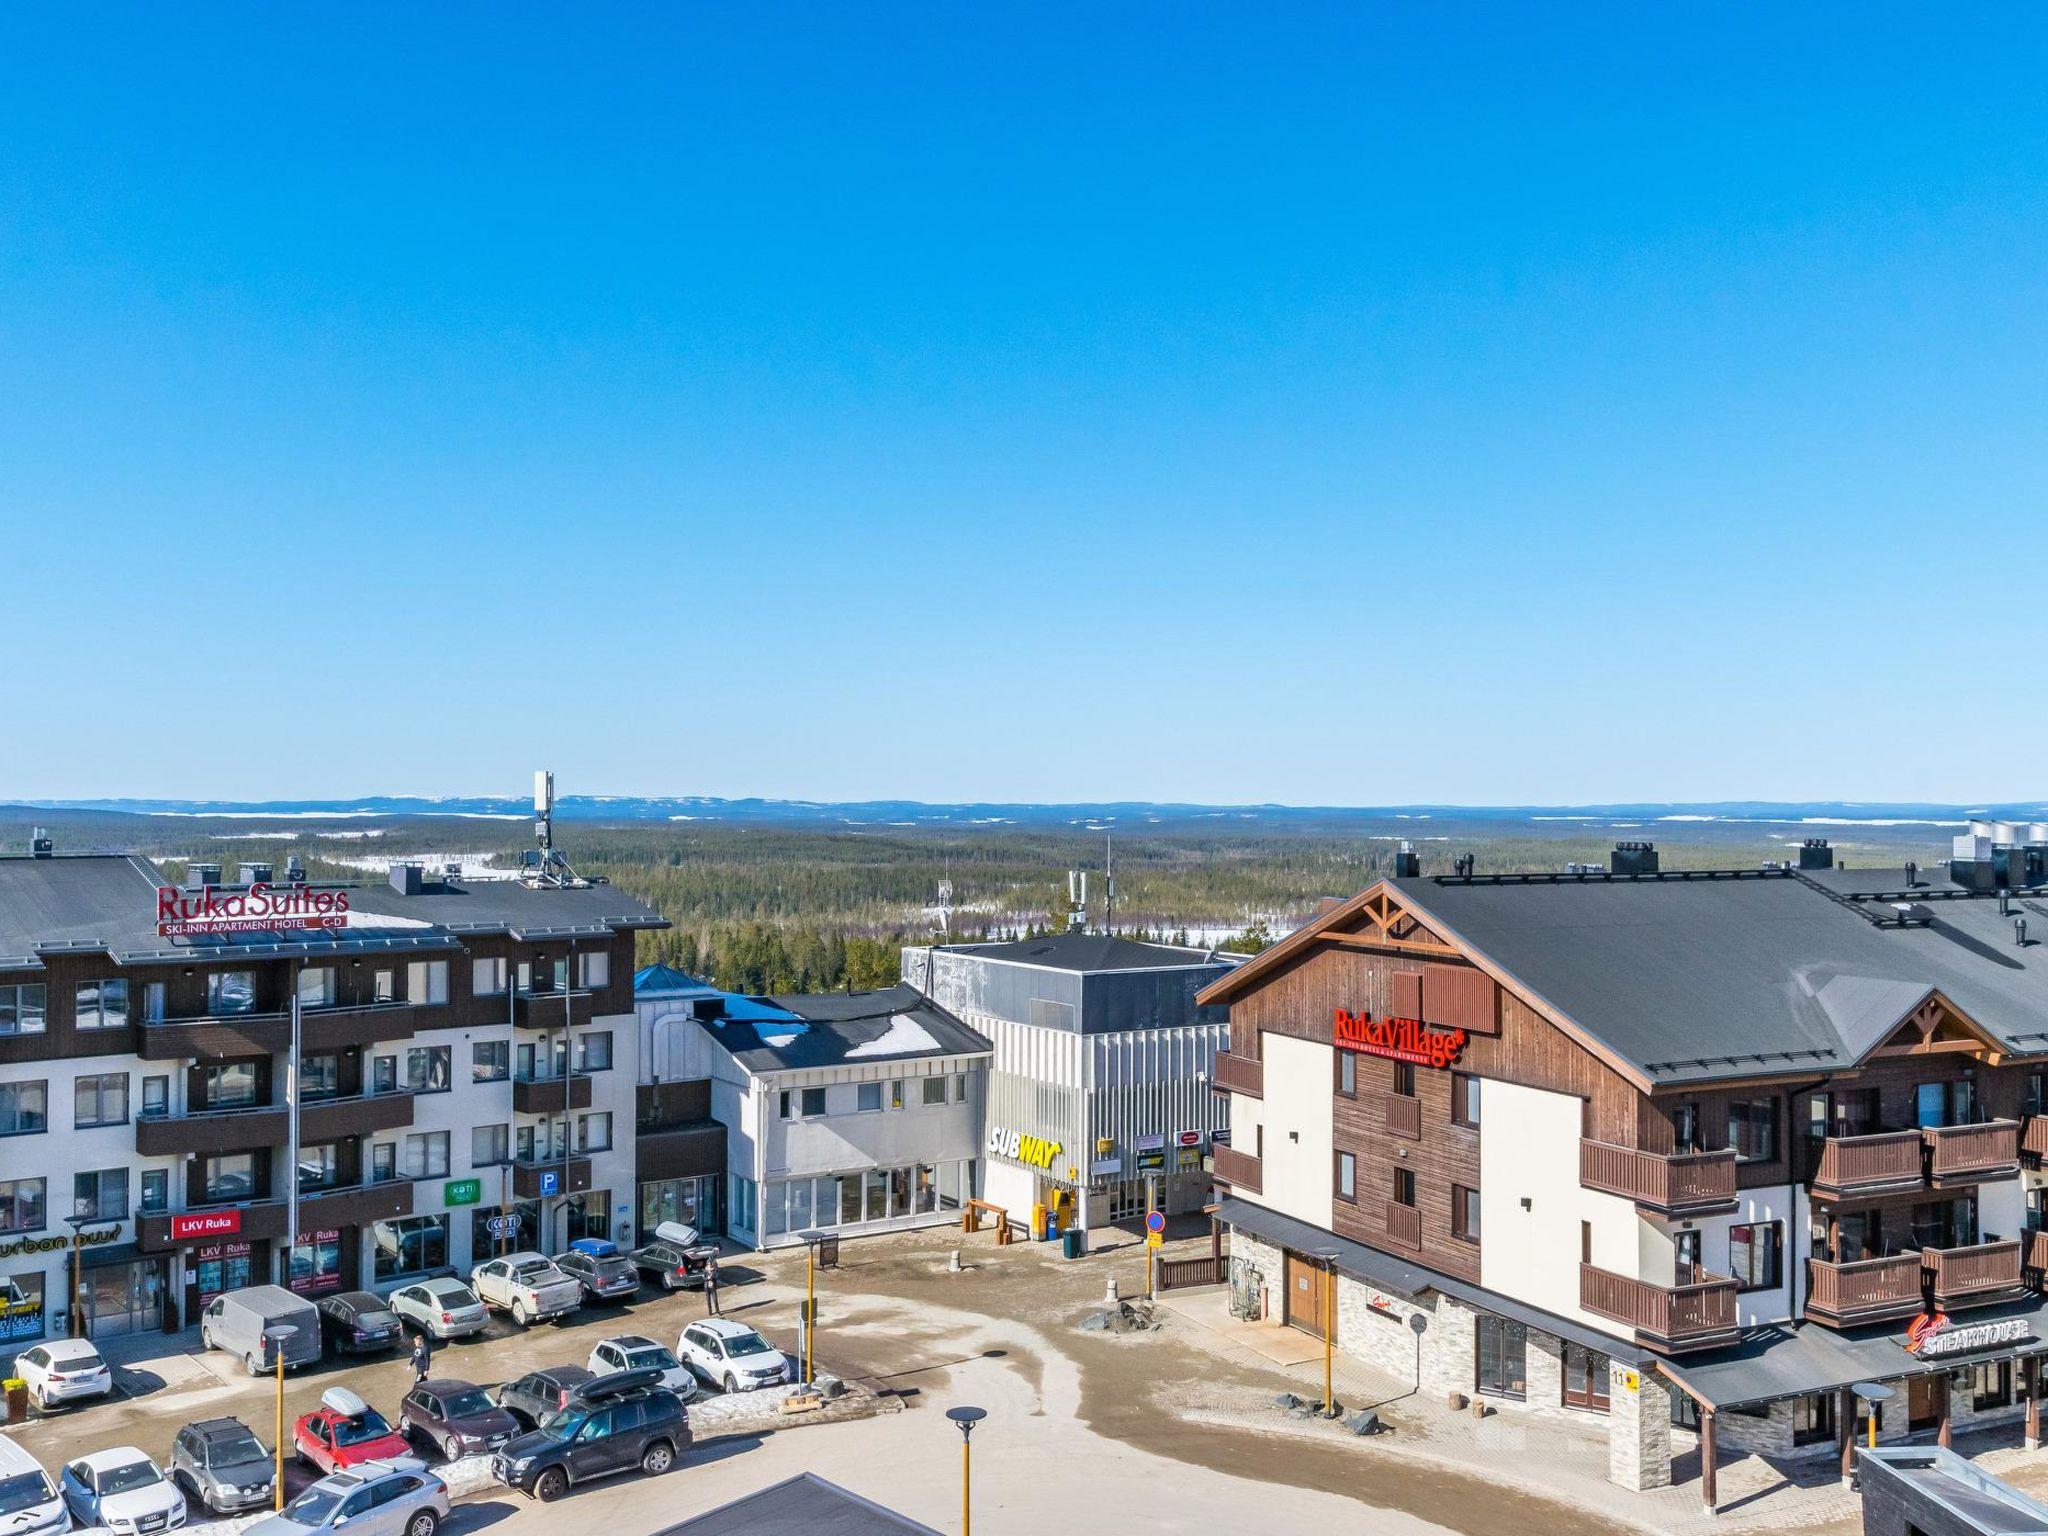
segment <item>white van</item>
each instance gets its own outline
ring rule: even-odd
[[[50,1536],[72,1530],[72,1518],[58,1491],[56,1483],[27,1451],[6,1434],[0,1434],[0,1527],[13,1536]]]

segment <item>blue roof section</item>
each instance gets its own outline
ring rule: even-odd
[[[717,990],[707,983],[677,969],[657,962],[642,967],[634,973],[634,990],[636,994],[657,995],[685,992],[713,993]]]

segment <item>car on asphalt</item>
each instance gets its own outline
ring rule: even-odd
[[[323,1392],[319,1407],[295,1421],[293,1448],[299,1459],[326,1474],[366,1462],[411,1456],[410,1441],[355,1392],[339,1386]]]
[[[670,1291],[691,1286],[702,1286],[706,1265],[718,1252],[715,1245],[704,1243],[696,1229],[672,1221],[658,1224],[651,1239],[627,1255],[642,1279]]]
[[[305,1489],[280,1512],[249,1527],[244,1536],[302,1536],[345,1528],[350,1536],[433,1536],[450,1514],[450,1501],[446,1483],[413,1458],[366,1463],[322,1478]]]
[[[45,1413],[55,1406],[110,1396],[114,1385],[110,1366],[88,1341],[67,1339],[36,1345],[17,1356],[13,1374],[25,1383],[30,1402]]]
[[[431,1445],[445,1460],[497,1451],[524,1427],[510,1412],[494,1403],[484,1389],[465,1381],[436,1377],[417,1384],[401,1401],[398,1427],[411,1441]]]
[[[60,1480],[61,1493],[72,1520],[80,1527],[102,1526],[120,1536],[142,1536],[182,1526],[187,1518],[186,1501],[153,1460],[136,1447],[125,1446],[91,1452],[65,1465]]]
[[[692,1439],[687,1410],[676,1394],[660,1385],[658,1373],[635,1371],[598,1377],[573,1391],[567,1404],[537,1429],[515,1438],[495,1455],[491,1468],[499,1481],[545,1503],[559,1498],[573,1485],[635,1469],[650,1477],[670,1470]]]
[[[438,1342],[479,1333],[489,1324],[488,1312],[476,1295],[457,1279],[443,1277],[413,1283],[394,1290],[389,1297],[389,1308],[406,1325],[426,1333]]]
[[[383,1299],[369,1291],[343,1291],[326,1297],[316,1304],[322,1335],[338,1352],[349,1354],[371,1353],[400,1347],[404,1337],[402,1324]]]
[[[599,1376],[626,1371],[653,1370],[660,1372],[662,1384],[687,1401],[697,1394],[697,1382],[689,1368],[682,1364],[674,1353],[654,1339],[639,1335],[625,1335],[602,1340],[592,1350],[587,1362],[589,1370]]]
[[[7,1435],[0,1435],[0,1530],[16,1536],[60,1536],[71,1529],[71,1516],[56,1482],[34,1457]]]
[[[185,1425],[174,1437],[168,1470],[171,1479],[186,1498],[217,1514],[232,1515],[272,1505],[276,1470],[274,1456],[245,1424],[233,1417],[220,1417]]]
[[[722,1318],[709,1318],[690,1324],[683,1329],[675,1352],[685,1365],[706,1381],[729,1393],[777,1385],[794,1378],[791,1362],[750,1326]]]
[[[608,1242],[603,1243],[603,1252],[579,1246],[592,1240],[585,1239],[556,1260],[557,1268],[581,1285],[585,1301],[622,1301],[636,1294],[640,1285],[639,1271],[630,1258],[620,1253]]]
[[[574,1391],[596,1375],[593,1371],[582,1366],[564,1365],[535,1370],[500,1386],[495,1393],[496,1402],[520,1422],[522,1429],[534,1428],[565,1406]]]
[[[473,1290],[486,1307],[507,1311],[522,1326],[566,1315],[582,1304],[583,1286],[561,1271],[552,1260],[537,1252],[525,1251],[490,1259],[473,1267],[470,1275]]]
[[[200,1314],[201,1342],[205,1348],[220,1350],[241,1358],[249,1375],[256,1376],[275,1370],[281,1348],[285,1369],[315,1364],[322,1358],[322,1337],[317,1311],[309,1300],[279,1286],[266,1284],[240,1288],[211,1298]]]

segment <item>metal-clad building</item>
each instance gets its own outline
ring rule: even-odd
[[[902,977],[994,1042],[985,1139],[985,1195],[1024,1221],[1038,1203],[1053,1209],[1062,1225],[1097,1228],[1143,1216],[1149,1179],[1169,1214],[1199,1210],[1211,1193],[1203,1159],[1219,1134],[1227,1134],[1227,1100],[1209,1089],[1214,1052],[1228,1049],[1228,1010],[1196,1004],[1196,994],[1243,959],[1101,935],[1072,934],[1025,941],[905,949]]]

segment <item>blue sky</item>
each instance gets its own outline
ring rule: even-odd
[[[2039,678],[2048,300],[2044,19],[2023,11],[1860,7],[1168,6],[387,7],[9,10],[0,28],[0,674],[11,708],[0,796],[518,793],[542,761],[570,792],[1397,803],[1780,797],[1983,799],[2038,795],[2048,724]]]

